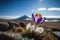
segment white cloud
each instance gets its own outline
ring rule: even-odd
[[[48,8],[49,12],[50,10],[53,11],[60,11],[60,8]]]
[[[47,9],[46,8],[38,8],[38,11],[42,11]]]
[[[60,16],[44,16],[42,17],[51,18],[60,18]]]
[[[32,10],[32,12],[43,11],[47,10],[48,11],[60,11],[60,8],[50,7],[52,8],[39,8],[36,10]]]
[[[19,17],[20,16],[0,16],[0,19],[15,19]]]

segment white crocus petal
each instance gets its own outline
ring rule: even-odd
[[[31,27],[31,31],[34,31],[35,27],[35,25],[32,25]]]
[[[26,25],[26,29],[29,30],[31,27],[31,23],[29,23]]]
[[[37,33],[41,33],[45,31],[44,30],[43,27],[37,27],[35,30],[35,25],[31,25],[31,23],[28,23],[26,26],[26,30],[30,30],[31,32],[34,31]]]
[[[26,30],[30,30],[31,32],[34,31],[35,27],[35,25],[31,25],[31,23],[28,23],[26,26]]]
[[[37,27],[35,31],[37,33],[43,33],[44,32],[44,28],[42,27]]]

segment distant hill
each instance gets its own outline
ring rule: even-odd
[[[16,19],[17,20],[30,20],[31,18],[29,16],[25,15],[22,16]]]

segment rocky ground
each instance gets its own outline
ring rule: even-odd
[[[31,35],[30,38],[27,38],[30,36],[26,37],[27,36],[21,33],[17,33],[9,32],[0,32],[0,40],[38,40],[40,39],[35,39],[38,38],[38,36],[36,36],[36,38],[32,38],[31,39]],[[55,32],[53,33],[57,35],[57,38],[59,38],[58,40],[60,40],[60,32],[59,33]]]
[[[17,33],[9,32],[10,33],[4,32],[0,32],[0,40],[35,40],[33,38],[29,39],[28,38],[23,36],[21,33]]]
[[[7,30],[12,29],[15,27],[25,26],[26,24],[30,22],[31,21],[23,21],[25,22],[21,21],[22,22],[25,24],[20,23],[22,24],[19,23],[21,22],[15,22],[17,21],[11,22],[6,22],[8,21],[4,22],[0,22],[0,40],[41,40],[43,39],[38,36],[36,36],[32,37],[32,36],[27,34],[23,34],[19,32],[20,33],[16,32],[6,32]],[[41,28],[43,26],[45,29],[47,27],[52,28],[52,32],[53,30],[52,34],[57,38],[59,39],[57,40],[60,40],[60,22],[46,22],[42,24],[40,24]],[[31,22],[32,24],[34,23],[32,22]],[[56,29],[55,30],[55,28],[56,28]]]

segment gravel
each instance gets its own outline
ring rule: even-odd
[[[4,32],[0,32],[0,35],[5,35],[7,37],[11,37],[16,40],[35,40],[33,38],[29,39],[26,37],[22,37],[22,34],[20,33],[15,33],[9,32],[11,33]],[[4,40],[4,38],[0,36],[0,38],[3,38]],[[6,38],[5,40],[7,40]]]

